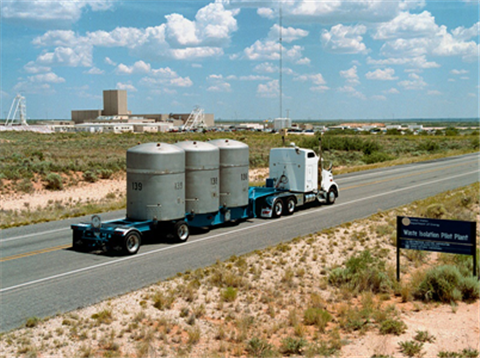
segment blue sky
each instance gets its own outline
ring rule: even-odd
[[[26,98],[28,119],[70,119],[70,111],[76,109],[99,109],[103,108],[102,91],[106,89],[127,89],[128,107],[134,113],[189,113],[196,105],[222,119],[269,119],[288,115],[293,119],[353,119],[466,118],[479,117],[479,1],[377,0],[294,0],[256,1],[252,0],[172,1],[155,0],[143,1],[89,0],[78,1],[2,0],[1,5],[1,118],[5,117],[16,94],[21,92]],[[280,33],[282,37],[282,86],[280,91],[279,71]],[[282,19],[280,32],[279,12],[281,2]],[[280,92],[284,112],[280,113]]]

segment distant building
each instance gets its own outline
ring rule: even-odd
[[[291,119],[289,118],[275,118],[274,121],[274,130],[278,131],[285,128],[289,129],[292,125]]]
[[[168,114],[133,114],[128,109],[127,94],[127,90],[103,90],[103,110],[71,110],[71,116],[72,120],[76,125],[84,123],[130,123],[135,122],[144,123],[145,119],[155,122],[168,122],[175,126],[182,126],[187,120],[191,113],[179,114],[170,113]],[[212,127],[215,125],[214,114],[204,113],[204,123],[208,127]]]

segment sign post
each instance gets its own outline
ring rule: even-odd
[[[468,255],[473,255],[473,275],[476,276],[477,267],[476,252],[476,222],[472,222],[451,220],[445,220],[397,216],[397,281],[400,281],[400,249],[409,249],[448,253]]]

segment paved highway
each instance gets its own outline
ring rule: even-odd
[[[131,291],[173,276],[178,272],[205,266],[234,255],[239,255],[312,233],[385,210],[479,181],[479,153],[462,156],[344,175],[335,178],[340,186],[340,196],[334,206],[321,206],[299,211],[292,216],[272,220],[252,219],[235,226],[231,225],[193,234],[187,243],[174,245],[158,242],[142,246],[138,254],[133,256],[111,256],[101,253],[79,253],[71,250],[71,237],[70,224],[90,219],[80,218],[4,230],[0,232],[0,332],[21,326],[30,317],[43,318],[93,304],[105,299]],[[102,214],[103,220],[125,217],[124,211]]]

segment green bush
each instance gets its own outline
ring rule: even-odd
[[[366,164],[371,164],[388,161],[392,160],[395,158],[390,155],[384,152],[373,152],[373,153],[365,155],[362,157],[362,161]]]
[[[288,337],[290,338],[283,339],[281,344],[280,351],[283,354],[287,356],[296,355],[302,355],[304,347],[307,345],[307,341],[302,338],[296,339],[298,338],[292,338]]]
[[[83,178],[86,182],[93,183],[98,181],[98,177],[96,173],[93,171],[87,171],[83,173]]]
[[[385,319],[387,320],[383,321],[380,327],[380,333],[383,334],[389,334],[400,335],[405,332],[407,328],[406,324],[402,321],[394,319]]]
[[[238,290],[232,287],[227,287],[226,289],[221,292],[221,297],[224,302],[231,302],[235,301],[238,293]]]
[[[49,190],[62,190],[63,188],[63,182],[62,178],[59,174],[53,173],[51,173],[46,176],[45,180],[46,184],[45,183],[45,188]]]
[[[480,283],[473,277],[464,277],[462,275],[457,267],[450,265],[444,265],[433,268],[426,272],[424,279],[420,283],[418,287],[414,288],[413,297],[426,301],[437,301],[447,303],[454,302],[462,299],[468,301],[477,299],[480,295]]]
[[[336,286],[346,286],[358,293],[368,291],[375,293],[388,292],[391,290],[393,284],[390,278],[386,273],[385,261],[379,259],[372,256],[369,250],[364,250],[364,251],[355,256],[350,257],[345,264],[345,268],[337,268],[331,271],[328,278],[328,282]]]
[[[304,315],[304,323],[307,325],[314,325],[318,327],[322,332],[324,331],[327,325],[332,319],[332,317],[330,313],[320,308],[309,308],[305,310]]]
[[[257,337],[254,337],[247,342],[247,346],[246,349],[249,355],[253,357],[267,357],[275,355],[272,349],[272,345],[265,341]]]

